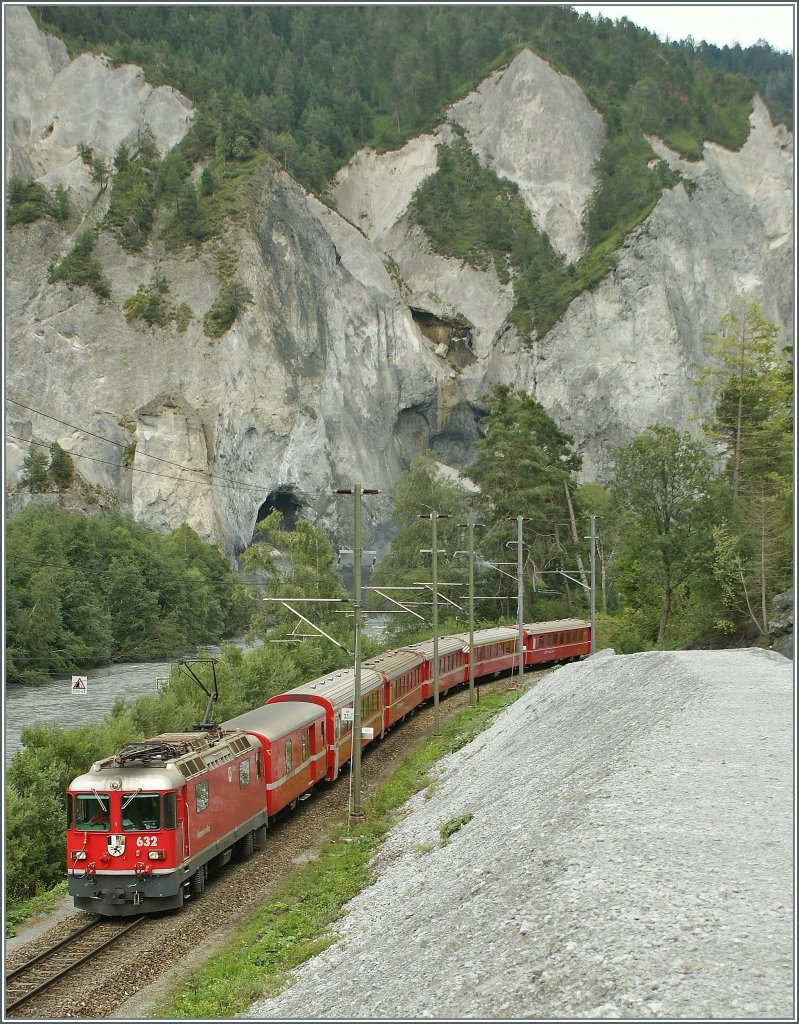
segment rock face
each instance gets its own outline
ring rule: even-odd
[[[195,258],[167,252],[155,242],[132,256],[102,231],[94,251],[112,285],[111,299],[102,303],[88,289],[46,284],[48,263],[69,249],[79,228],[101,221],[108,196],[98,195],[75,148],[82,141],[109,159],[116,146],[149,124],[163,153],[183,136],[193,116],[190,103],[172,89],[149,87],[139,70],[84,55],[71,62],[62,44],[40,32],[24,7],[6,9],[6,172],[68,187],[79,216],[65,226],[43,221],[10,229],[6,241],[6,485],[17,485],[29,443],[59,441],[89,484],[113,493],[123,510],[162,530],[186,522],[232,555],[248,545],[257,517],[275,507],[320,519],[339,542],[351,544],[352,498],[335,497],[335,490],[359,482],[382,492],[364,502],[364,542],[384,545],[394,483],[416,453],[431,447],[455,470],[469,465],[481,398],[497,383],[518,383],[536,396],[582,450],[587,480],[603,476],[611,446],[660,421],[690,428],[692,367],[702,358],[702,339],[743,291],[791,337],[793,319],[792,214],[792,139],[755,99],[749,140],[738,154],[708,145],[701,163],[679,165],[693,189],[673,188],[623,247],[617,269],[592,292],[578,297],[551,333],[524,347],[506,321],[514,296],[495,276],[436,255],[407,215],[414,188],[436,168],[436,148],[458,123],[481,160],[515,182],[537,221],[568,260],[577,259],[584,245],[580,222],[603,137],[602,121],[576,85],[527,51],[450,109],[440,129],[391,154],[359,153],[338,176],[333,213],[275,166],[265,165],[252,182],[245,215]],[[205,337],[201,321],[221,289],[215,251],[224,246],[238,256],[237,274],[255,301],[221,339]],[[169,281],[171,302],[188,305],[194,315],[185,331],[126,323],[122,304],[157,272]],[[678,158],[652,139],[657,154],[677,165]]]
[[[160,153],[164,153],[183,137],[193,115],[192,103],[171,88],[149,86],[141,69],[130,64],[114,69],[105,60],[85,54],[71,62],[63,42],[38,31],[26,8],[10,6],[4,10],[6,41],[5,82],[6,174],[40,181],[50,187],[61,184],[90,201],[98,189],[90,183],[88,171],[75,150],[79,143],[89,144],[96,154],[110,160],[118,143],[135,141],[138,130],[145,124],[152,128]]]

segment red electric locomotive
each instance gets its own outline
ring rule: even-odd
[[[76,778],[68,788],[69,824],[67,835],[68,888],[76,907],[114,917],[180,907],[187,892],[199,893],[204,886],[210,863],[226,864],[236,847],[245,855],[265,838],[266,811],[264,765],[259,741],[240,731],[225,735],[214,729],[186,733],[166,734],[124,747],[119,754],[97,761],[89,772]]]

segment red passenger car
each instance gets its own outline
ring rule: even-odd
[[[438,638],[439,675],[439,693],[443,693],[468,679],[468,639],[465,651],[462,635]],[[431,640],[408,646],[405,650],[419,654],[424,660],[422,700],[428,700],[434,697],[434,644]]]
[[[326,778],[331,781],[335,780],[343,765],[352,757],[353,727],[351,716],[354,705],[354,669],[344,669],[333,672],[269,699],[266,708],[285,702],[299,702],[314,704],[323,709],[325,714],[324,739],[327,750]],[[361,690],[362,728],[373,728],[375,738],[384,734],[383,677],[377,672],[362,666],[361,677]],[[361,746],[371,741],[362,739]]]
[[[538,623],[525,624],[523,628],[525,640],[525,666],[556,662],[571,661],[591,654],[591,623],[585,620],[575,619],[564,619]]]
[[[325,738],[325,710],[316,703],[287,702],[283,704],[263,705],[223,723],[222,730],[240,730],[254,737],[261,743],[265,767],[265,805],[269,819],[287,806],[292,805],[319,780],[326,777],[327,757]]]
[[[518,652],[519,630],[511,627],[496,627],[475,631],[473,635],[474,663],[474,674],[476,679],[494,676],[513,669],[518,666]],[[465,636],[467,659],[469,648],[469,633],[460,635],[461,639]]]
[[[402,649],[382,653],[364,662],[363,667],[379,673],[382,677],[384,686],[383,701],[383,727],[385,731],[401,720],[424,700],[423,685],[427,667],[423,654],[416,650]]]

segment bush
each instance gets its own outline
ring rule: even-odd
[[[48,271],[48,283],[63,281],[70,287],[88,286],[99,297],[103,299],[111,297],[111,282],[103,276],[101,263],[91,257],[94,245],[94,235],[91,229],[85,229],[77,236],[73,249],[56,264],[50,264]]]
[[[21,223],[30,223],[46,217],[62,222],[69,218],[70,208],[67,191],[60,185],[52,195],[43,185],[36,182],[25,183],[17,176],[12,176],[8,183],[7,198],[6,223],[8,227]]]
[[[179,330],[185,331],[194,314],[185,302],[177,308],[168,301],[167,297],[170,291],[169,282],[157,273],[150,286],[140,285],[135,295],[127,299],[124,303],[125,316],[129,323],[137,319],[143,319],[148,325],[164,327],[173,321],[177,321]]]
[[[204,316],[203,325],[206,336],[213,338],[219,337],[229,330],[235,321],[253,300],[252,294],[239,280],[232,280],[223,284],[220,295]]]

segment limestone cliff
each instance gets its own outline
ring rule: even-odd
[[[750,139],[738,154],[707,145],[702,162],[679,167],[694,187],[668,191],[650,217],[627,241],[615,271],[592,292],[578,297],[555,328],[531,347],[522,346],[506,322],[513,295],[497,278],[435,255],[406,212],[414,187],[435,169],[435,146],[459,123],[481,160],[516,182],[536,220],[568,260],[577,259],[584,245],[580,224],[603,136],[602,122],[576,85],[533,54],[524,53],[451,108],[439,132],[413,140],[395,154],[360,153],[339,175],[334,213],[270,163],[250,182],[246,217],[228,226],[227,235],[192,260],[153,244],[132,256],[103,231],[95,250],[111,283],[111,299],[102,303],[89,289],[47,284],[48,262],[68,249],[82,222],[97,223],[105,208],[74,148],[83,141],[105,156],[148,123],[162,153],[182,137],[192,117],[191,103],[171,89],[151,89],[139,70],[85,55],[72,62],[61,44],[39,32],[25,8],[6,7],[6,171],[67,187],[80,216],[66,227],[47,221],[13,227],[6,237],[6,488],[11,494],[30,441],[60,441],[85,479],[117,495],[123,510],[160,529],[186,522],[232,554],[248,546],[257,517],[272,506],[321,518],[341,543],[351,543],[351,498],[336,498],[334,490],[359,482],[382,492],[364,503],[365,541],[384,544],[394,483],[416,453],[431,446],[449,466],[464,468],[476,437],[479,400],[496,382],[517,382],[536,395],[583,451],[588,479],[606,470],[609,446],[657,421],[689,426],[692,365],[702,357],[702,340],[742,290],[761,303],[764,313],[792,334],[792,138],[770,124],[764,106],[755,99]],[[220,290],[215,255],[221,245],[237,253],[239,276],[255,300],[220,339],[205,337],[201,320]],[[172,298],[195,314],[185,331],[126,322],[122,305],[157,270],[170,284]],[[676,165],[678,158],[652,139],[656,153]]]

